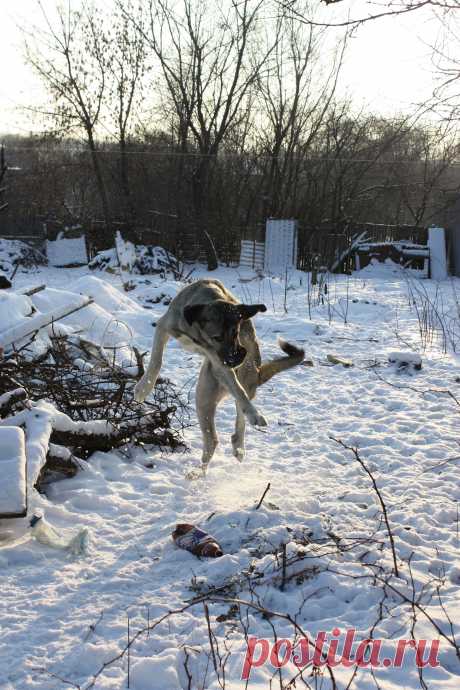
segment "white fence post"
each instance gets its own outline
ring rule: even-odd
[[[430,275],[431,279],[438,281],[447,279],[448,275],[447,268],[446,245],[445,238],[445,232],[444,228],[436,227],[432,227],[428,229],[428,244],[430,252]]]

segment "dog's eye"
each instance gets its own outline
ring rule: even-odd
[[[213,336],[213,339],[218,342],[223,342],[224,340],[223,336],[215,335],[217,336]]]

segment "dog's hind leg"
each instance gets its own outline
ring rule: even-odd
[[[196,390],[196,405],[197,415],[201,430],[203,439],[202,466],[203,472],[205,472],[218,444],[218,438],[215,423],[215,413],[218,404],[225,394],[225,390],[214,375],[210,363],[205,360],[202,366],[199,377]]]
[[[137,402],[143,402],[153,389],[157,380],[161,368],[163,353],[170,336],[162,321],[163,317],[157,322],[154,336],[150,360],[147,369],[142,377],[135,387],[134,392],[134,397]]]

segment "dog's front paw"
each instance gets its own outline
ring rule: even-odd
[[[142,403],[146,398],[149,392],[144,382],[141,379],[136,385],[134,389],[134,400],[139,403]]]
[[[264,416],[258,412],[255,408],[251,408],[245,413],[249,423],[253,426],[267,427],[267,422]]]
[[[233,453],[234,457],[240,462],[243,462],[245,455],[245,449],[240,447],[238,448],[234,448]]]

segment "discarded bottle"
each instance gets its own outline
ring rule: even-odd
[[[223,551],[215,538],[192,524],[182,523],[177,525],[172,535],[172,537],[178,547],[189,551],[197,556],[210,557],[219,557],[223,555]]]
[[[43,516],[37,515],[33,515],[30,521],[31,532],[36,539],[43,544],[58,549],[66,550],[75,555],[83,555],[87,550],[88,546],[89,534],[87,529],[80,530],[74,537],[69,540],[61,537],[51,525],[44,520]]]

